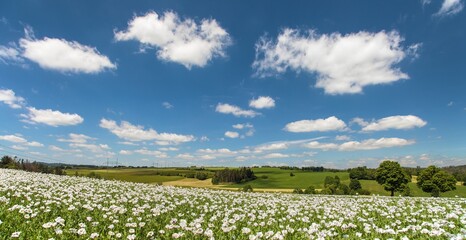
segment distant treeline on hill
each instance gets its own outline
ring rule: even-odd
[[[26,159],[22,159],[14,158],[5,155],[1,159],[0,164],[0,168],[5,168],[22,170],[32,172],[48,173],[49,174],[64,175],[65,171],[63,170],[63,166],[55,165],[57,166],[51,166],[43,163],[37,162],[30,162],[30,161]]]
[[[216,171],[212,179],[212,183],[214,184],[223,183],[240,183],[249,181],[253,180],[257,178],[254,174],[254,173],[250,168],[242,167],[243,168],[235,169],[231,169],[227,168],[222,170]]]

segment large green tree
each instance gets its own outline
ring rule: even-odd
[[[433,197],[434,196],[439,196],[439,193],[454,190],[456,189],[456,180],[454,176],[444,171],[437,167],[433,166],[429,166],[429,167],[420,172],[419,176],[417,178],[417,186],[425,192],[431,193]]]
[[[400,192],[404,190],[408,182],[410,182],[410,179],[408,175],[398,162],[390,161],[383,161],[379,166],[376,171],[376,181],[383,186],[385,190],[391,192],[391,196],[394,196],[394,192]]]

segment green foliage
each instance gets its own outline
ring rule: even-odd
[[[349,176],[351,179],[364,180],[374,180],[375,178],[375,170],[371,169],[369,169],[365,166],[361,167],[359,167],[350,169],[348,170],[349,174]]]
[[[359,180],[355,179],[351,179],[350,181],[349,188],[352,190],[357,190],[362,188],[361,183],[360,184]]]
[[[212,183],[214,184],[223,183],[238,183],[245,182],[253,180],[257,178],[254,174],[254,173],[250,168],[242,167],[243,168],[235,169],[231,169],[227,168],[222,170],[216,171],[212,179]]]
[[[316,194],[316,191],[314,186],[312,185],[308,187],[304,190],[304,194]]]
[[[417,186],[425,192],[431,193],[433,197],[434,196],[439,196],[440,192],[445,192],[457,189],[456,188],[456,179],[450,174],[434,166],[430,166],[425,169],[421,171],[417,179]]]
[[[293,193],[298,194],[303,194],[304,193],[302,189],[298,188],[295,188],[293,191]]]
[[[208,177],[207,173],[203,172],[196,172],[195,177],[196,179],[201,180],[206,180]]]
[[[360,189],[356,191],[358,194],[359,195],[369,195],[372,193],[368,190],[364,189]]]
[[[92,171],[93,172],[91,172],[86,176],[90,178],[101,179],[102,177],[98,174],[97,173]]]
[[[253,192],[253,189],[251,185],[245,185],[242,190],[244,192]]]
[[[390,192],[392,197],[394,196],[394,192],[398,192],[403,191],[407,183],[411,181],[408,175],[398,162],[390,161],[383,161],[379,166],[376,171],[376,181],[383,186],[385,190]]]
[[[406,186],[402,193],[402,196],[411,197],[412,195],[411,190],[409,186]]]

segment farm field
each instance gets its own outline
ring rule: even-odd
[[[67,174],[73,176],[76,171],[81,175],[87,175],[91,172],[95,172],[105,179],[126,181],[140,183],[162,183],[163,185],[189,187],[203,187],[219,189],[227,189],[236,190],[250,184],[255,191],[279,192],[291,192],[296,188],[304,189],[313,184],[318,189],[323,188],[324,180],[326,176],[338,176],[343,184],[349,184],[349,174],[346,172],[309,172],[297,170],[285,170],[277,168],[254,168],[253,170],[258,179],[240,184],[212,185],[210,179],[201,181],[196,179],[183,177],[187,173],[192,173],[197,171],[172,168],[125,168],[121,169],[73,169],[67,170]],[[385,191],[382,186],[375,181],[371,180],[360,180],[362,187],[377,195],[388,196],[389,192]],[[441,197],[453,197],[457,196],[466,198],[466,186],[457,185],[457,190],[441,193]],[[409,185],[412,195],[418,197],[429,197],[429,194],[421,191],[413,181]],[[179,176],[166,176],[158,175],[155,173],[170,173]],[[221,169],[222,168],[207,168],[204,172],[208,172]],[[291,171],[295,176],[290,176]]]
[[[0,169],[0,239],[149,239],[343,239],[388,239],[462,239],[466,233],[466,198],[421,198],[349,196],[300,195],[277,193],[251,193],[195,188],[183,188],[126,182],[25,172],[14,170]]]

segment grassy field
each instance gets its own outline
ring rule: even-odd
[[[323,188],[324,180],[326,176],[338,176],[343,184],[349,184],[349,174],[346,172],[306,172],[298,170],[284,170],[276,168],[254,168],[253,170],[255,174],[258,178],[256,180],[241,184],[226,185],[226,187],[236,188],[240,188],[248,184],[255,188],[285,189],[306,188],[313,184],[317,189]],[[289,176],[291,172],[296,176]],[[268,178],[264,178],[265,175]]]
[[[162,183],[166,185],[188,187],[202,187],[211,188],[234,189],[241,188],[246,185],[251,185],[256,192],[262,190],[271,192],[278,191],[289,192],[296,188],[304,189],[311,185],[318,189],[323,189],[324,180],[326,176],[337,176],[341,179],[341,183],[348,185],[350,180],[348,172],[306,172],[298,170],[284,170],[277,168],[254,168],[253,171],[258,178],[256,180],[241,184],[211,185],[211,178],[203,181],[191,178],[185,178],[184,175],[188,173],[196,172],[195,170],[168,168],[121,168],[117,169],[70,169],[66,171],[68,175],[75,175],[75,171],[80,175],[87,175],[92,172],[98,174],[105,179],[144,183]],[[360,180],[363,189],[369,190],[373,194],[386,196],[390,193],[386,191],[375,181],[371,180]],[[457,190],[444,193],[440,196],[449,197],[453,197],[457,196],[466,198],[466,186],[457,186]],[[409,185],[413,196],[426,197],[431,196],[418,188],[413,181]],[[221,168],[208,168],[205,172],[217,170]],[[163,176],[168,173],[178,175],[176,176]],[[295,176],[290,176],[291,171]]]
[[[113,180],[118,180],[131,182],[148,183],[158,183],[170,181],[174,181],[179,180],[185,178],[182,176],[169,176],[157,175],[158,172],[176,171],[182,174],[188,172],[188,171],[172,169],[165,169],[143,168],[139,169],[129,168],[125,168],[123,169],[72,169],[65,171],[69,175],[75,175],[77,171],[77,174],[85,176],[92,172],[94,172],[99,175],[104,179]]]
[[[367,189],[368,190],[373,194],[378,194],[384,196],[389,196],[390,194],[389,192],[384,190],[383,186],[379,185],[376,181],[372,180],[360,180],[363,189]],[[457,196],[461,197],[466,198],[466,186],[456,186],[457,188],[456,190],[443,193],[439,194],[443,197],[453,197]],[[412,196],[421,197],[428,197],[431,195],[430,194],[424,192],[416,186],[416,183],[412,182],[409,185],[409,186],[411,190]],[[395,193],[398,194],[400,193]]]

